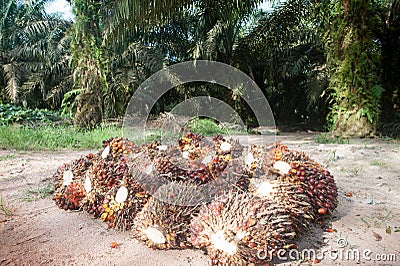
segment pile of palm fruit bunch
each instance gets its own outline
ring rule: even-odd
[[[337,188],[332,175],[317,163],[301,152],[290,150],[284,145],[278,143],[268,146],[247,146],[244,156],[244,163],[247,174],[246,176],[248,185],[237,191],[231,191],[217,198],[207,205],[201,208],[198,215],[194,216],[191,223],[191,240],[194,247],[206,249],[211,258],[213,264],[229,264],[239,265],[253,263],[265,263],[275,258],[278,251],[298,248],[297,243],[299,236],[306,231],[311,223],[329,217],[337,206]]]
[[[129,165],[131,155],[139,153],[144,147],[138,147],[128,140],[120,138],[115,138],[103,141],[103,150],[96,154],[90,154],[75,160],[67,164],[62,165],[53,176],[55,186],[54,199],[58,207],[67,210],[83,210],[97,218],[107,222],[109,227],[115,227],[124,230],[129,230],[132,225],[131,215],[136,215],[147,202],[149,195],[130,174]]]
[[[301,152],[290,150],[287,146],[280,144],[243,146],[237,141],[218,135],[212,138],[207,138],[199,134],[189,132],[180,137],[175,144],[166,145],[156,141],[142,145],[136,145],[127,139],[115,138],[103,141],[103,150],[95,154],[90,154],[61,166],[54,175],[55,190],[54,199],[58,207],[67,210],[82,210],[107,223],[109,227],[128,231],[136,238],[149,247],[155,249],[175,249],[198,248],[209,254],[212,264],[238,264],[263,263],[276,258],[279,250],[298,249],[297,241],[313,222],[319,222],[329,217],[337,206],[337,188],[332,175],[320,165]]]

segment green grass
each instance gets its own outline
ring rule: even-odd
[[[353,176],[359,176],[362,170],[362,169],[361,167],[357,168],[358,167],[351,169],[350,172],[352,175]]]
[[[2,196],[0,194],[0,215],[7,216],[11,216],[13,215],[13,211],[11,210],[7,207],[5,205],[3,202]]]
[[[236,130],[230,130],[221,125],[217,124],[217,123],[210,119],[201,119],[197,118],[192,120],[187,124],[187,126],[191,132],[198,133],[204,136],[214,136],[218,134],[226,135],[231,134],[240,134],[247,133],[242,131]]]
[[[0,126],[0,148],[22,150],[48,150],[71,149],[91,149],[100,148],[103,140],[118,136],[122,136],[122,130],[120,127],[112,126],[107,126],[99,127],[91,131],[78,131],[72,126],[60,126],[56,127],[48,126],[33,127],[19,126]]]
[[[370,162],[370,165],[375,166],[377,166],[381,168],[382,169],[387,169],[388,167],[386,164],[386,163],[376,160],[374,160]]]
[[[23,194],[21,198],[22,201],[28,202],[35,201],[40,199],[49,198],[51,197],[54,191],[53,190],[52,185],[50,182],[47,186],[34,188],[30,188],[26,190]]]
[[[205,136],[210,136],[218,134],[226,134],[227,130],[222,127],[221,127],[216,123],[210,119],[197,119],[197,118],[190,121],[187,126],[192,132],[201,134]]]
[[[90,131],[77,130],[72,125],[62,125],[58,126],[44,125],[35,127],[14,125],[10,126],[0,125],[0,148],[22,150],[49,150],[72,149],[78,150],[95,149],[100,149],[103,140],[118,136],[123,136],[123,129],[119,126],[111,125],[98,127]],[[187,128],[193,132],[199,133],[205,136],[213,136],[219,134],[230,134],[240,132],[236,130],[230,130],[219,125],[210,119],[194,119],[188,123]],[[146,143],[161,138],[161,131],[154,130],[143,140],[141,132],[138,132],[136,138],[131,140],[138,144]],[[0,156],[0,160],[12,159],[13,155]]]
[[[388,222],[389,222],[395,218],[396,218],[396,216],[391,210],[388,211],[384,213],[376,213],[370,216],[360,217],[361,221],[366,224],[369,229],[369,227],[382,228],[387,228],[388,226]]]
[[[0,161],[4,161],[9,160],[15,158],[15,155],[13,154],[6,154],[8,155],[0,156]]]
[[[340,137],[334,137],[332,136],[328,133],[321,133],[317,135],[316,140],[315,138],[316,143],[325,144],[349,144],[349,139],[344,138]]]

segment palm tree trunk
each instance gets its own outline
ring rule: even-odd
[[[99,18],[99,10],[100,3],[94,0],[76,0],[74,3],[74,12],[76,16],[76,21],[74,25],[74,38],[72,46],[73,61],[75,65],[74,76],[74,87],[84,89],[83,93],[77,98],[77,107],[76,114],[74,118],[74,125],[80,128],[92,128],[100,124],[102,120],[103,110],[102,92],[103,88],[107,86],[105,75],[102,70],[105,61],[100,48],[101,44],[101,30]]]
[[[371,14],[368,13],[371,8],[368,0],[357,1],[353,0],[343,0],[341,5],[336,6],[338,14],[335,18],[329,33],[330,39],[327,53],[330,55],[331,59],[332,70],[330,86],[332,92],[333,104],[330,117],[333,121],[333,134],[346,137],[364,137],[375,134],[376,123],[379,116],[379,102],[382,89],[379,83],[379,57],[372,37]]]

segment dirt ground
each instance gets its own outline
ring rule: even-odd
[[[0,150],[0,194],[6,206],[13,211],[13,216],[5,216],[0,209],[0,265],[210,265],[210,260],[199,250],[183,250],[161,251],[149,249],[130,236],[128,232],[120,232],[109,228],[98,219],[94,219],[82,212],[71,212],[58,209],[50,198],[27,201],[22,199],[28,189],[34,190],[46,186],[49,178],[56,170],[58,166],[93,151],[23,152],[8,150]],[[293,149],[306,152],[312,158],[327,168],[334,176],[339,189],[339,198],[340,204],[330,221],[312,227],[310,231],[304,233],[299,245],[300,252],[307,250],[316,250],[318,257],[318,261],[301,262],[297,261],[275,261],[279,265],[305,265],[318,263],[320,265],[400,265],[400,231],[400,211],[400,142],[374,139],[351,140],[349,144],[319,144],[315,142],[316,134],[301,134],[281,134],[275,138]],[[255,136],[250,141],[259,142],[264,138]],[[119,244],[116,249],[109,246],[114,240]],[[337,232],[326,232],[326,228],[332,228]],[[240,138],[242,143],[246,143],[248,139]],[[267,143],[274,139],[268,138],[263,141]]]

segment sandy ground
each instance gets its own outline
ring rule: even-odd
[[[27,202],[22,199],[28,189],[35,189],[46,186],[49,178],[61,164],[88,153],[89,151],[27,152],[18,152],[10,150],[0,150],[0,193],[6,206],[13,211],[14,216],[8,217],[0,212],[0,265],[210,265],[210,260],[199,250],[183,250],[161,251],[148,249],[127,233],[108,229],[106,224],[81,212],[68,212],[58,209],[50,198]],[[293,149],[304,151],[334,174],[339,190],[340,205],[330,220],[321,225],[316,225],[306,232],[300,242],[300,252],[314,249],[318,256],[318,261],[299,262],[295,260],[273,262],[279,265],[306,265],[318,263],[320,265],[400,265],[400,232],[394,232],[400,228],[400,142],[380,140],[353,140],[348,144],[318,144],[314,141],[316,134],[283,134],[275,138]],[[270,142],[273,138],[251,137],[252,142]],[[109,246],[112,241],[116,241],[119,245],[116,249]],[[333,228],[336,232],[326,232],[325,228]],[[241,142],[246,143],[248,139],[241,138]],[[352,192],[351,197],[345,195]]]

